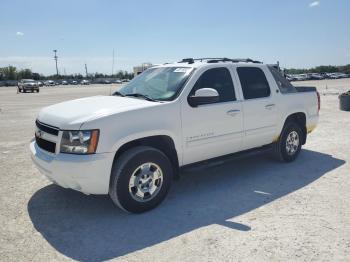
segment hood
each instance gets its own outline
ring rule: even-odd
[[[126,111],[148,107],[158,104],[157,102],[148,101],[140,99],[115,96],[93,96],[95,97],[90,97],[73,100],[53,105],[42,109],[38,116],[38,120],[43,123],[63,129],[79,129],[83,123],[91,120]]]

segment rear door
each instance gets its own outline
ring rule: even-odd
[[[237,74],[242,91],[243,97],[242,105],[244,114],[243,116],[244,128],[243,149],[247,149],[256,147],[271,143],[273,141],[276,128],[276,121],[277,111],[275,98],[274,94],[275,90],[271,88],[265,74],[266,68],[255,66],[237,66],[236,69]]]

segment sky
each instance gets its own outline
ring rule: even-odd
[[[14,65],[19,68],[28,68],[48,76],[55,73],[55,64],[53,58],[53,49],[57,49],[59,73],[63,74],[84,73],[86,62],[89,73],[98,72],[110,74],[112,70],[114,49],[114,72],[121,70],[132,71],[133,66],[149,61],[154,64],[177,61],[189,57],[211,57],[250,58],[269,63],[279,61],[282,67],[307,68],[319,65],[339,65],[350,64],[350,0],[250,0],[246,1],[230,0],[177,0],[173,1],[159,0],[135,1],[107,0],[0,0],[0,66]]]

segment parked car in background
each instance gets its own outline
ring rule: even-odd
[[[293,77],[294,81],[302,81],[307,80],[307,78],[305,74],[294,74]]]
[[[299,74],[299,77],[301,78],[301,82],[302,81],[310,80],[310,78],[308,74],[306,73],[304,74]]]
[[[83,80],[79,83],[82,85],[89,85],[90,83],[91,82],[87,80]]]
[[[40,87],[44,86],[44,83],[41,81],[37,81],[37,82],[39,86]]]
[[[117,79],[113,81],[113,83],[120,84],[122,84],[122,80],[118,79]]]
[[[65,80],[64,80],[60,83],[63,85],[68,85],[68,82]]]
[[[44,82],[44,85],[47,86],[55,86],[55,82],[52,80],[48,80]]]
[[[286,75],[286,79],[290,81],[295,81],[314,80],[333,79],[348,78],[349,76],[350,75],[343,73],[339,72],[333,73],[324,72],[320,73],[315,73],[297,74],[290,74]]]
[[[105,79],[100,82],[103,84],[111,84],[111,81],[107,79]]]
[[[294,75],[290,74],[287,74],[286,77],[287,80],[290,81],[297,81],[297,79]]]
[[[18,92],[23,93],[28,92],[26,91],[35,92],[39,92],[39,85],[35,80],[31,79],[23,79],[18,82]]]
[[[337,74],[335,73],[329,73],[328,76],[329,79],[338,79],[339,78]]]
[[[348,75],[343,73],[335,72],[337,73],[327,73],[327,78],[332,79],[337,79],[344,78],[348,77]]]
[[[71,80],[70,83],[72,85],[78,85],[78,81],[74,80]]]
[[[338,79],[342,78],[346,78],[349,76],[347,74],[343,73],[335,73],[335,74],[337,78]]]
[[[5,86],[18,86],[18,81],[16,80],[9,80],[5,81]]]
[[[324,73],[320,73],[323,77],[325,79],[329,79],[329,73],[323,72]]]
[[[308,73],[308,78],[311,80],[323,80],[324,78],[324,76],[318,73],[310,73],[309,75]]]

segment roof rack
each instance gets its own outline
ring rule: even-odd
[[[195,60],[196,59],[190,58],[186,58],[182,59],[179,63],[184,63],[193,64]]]
[[[251,63],[259,63],[261,64],[262,62],[248,58],[244,59],[239,59],[221,58],[185,58],[180,61],[180,63],[187,63],[191,64],[195,62],[196,61],[201,61],[201,62],[205,61],[208,63],[229,62],[236,63],[242,62]]]

